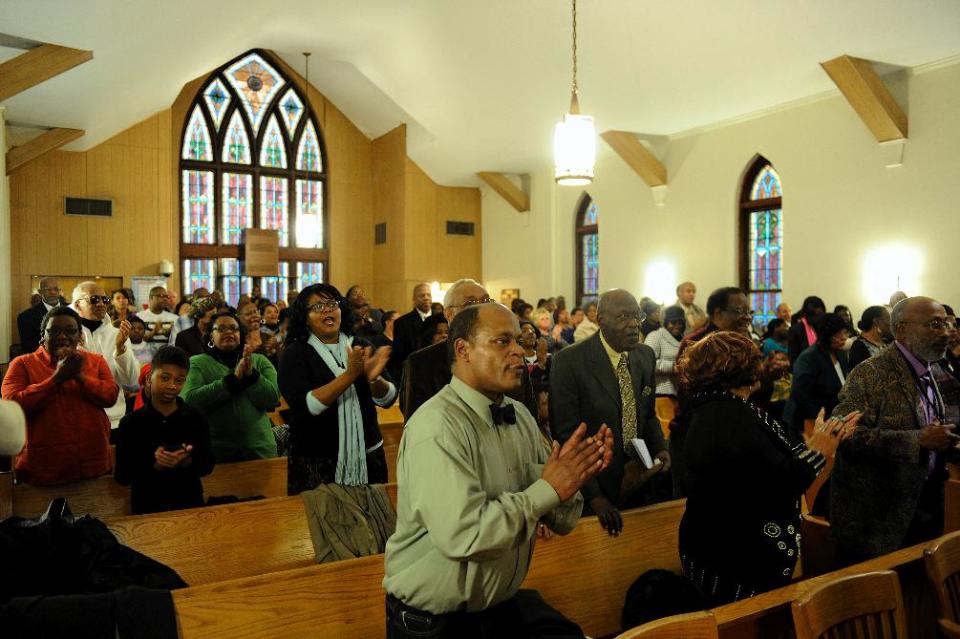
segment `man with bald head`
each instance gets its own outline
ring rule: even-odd
[[[956,404],[946,402],[936,379],[942,375],[938,362],[945,357],[951,328],[942,304],[926,297],[914,297],[898,302],[890,316],[896,342],[856,367],[847,379],[832,415],[845,415],[854,410],[863,412],[855,434],[839,445],[832,475],[830,522],[842,558],[849,563],[861,561],[942,535],[946,458],[955,456],[960,438],[955,432],[960,410]]]
[[[395,369],[401,369],[408,356],[417,349],[420,331],[424,322],[431,314],[432,293],[428,283],[419,283],[414,287],[412,298],[414,308],[409,312],[396,319],[394,323],[394,337],[390,360],[391,367]]]
[[[27,354],[32,353],[38,349],[41,337],[40,326],[43,318],[49,310],[62,303],[61,291],[56,277],[43,277],[39,282],[37,293],[40,297],[40,301],[36,304],[18,314],[17,323],[22,353]]]
[[[685,316],[686,324],[684,335],[691,333],[705,324],[707,320],[707,315],[702,308],[694,303],[697,291],[696,286],[693,282],[688,281],[680,284],[676,287],[677,300],[677,304],[683,308]]]
[[[131,326],[127,320],[121,321],[119,327],[114,327],[106,313],[110,300],[107,296],[103,287],[92,280],[77,285],[73,292],[73,307],[80,314],[83,336],[82,346],[86,350],[104,356],[116,383],[120,386],[117,401],[113,406],[106,409],[112,428],[117,428],[126,411],[123,389],[133,391],[139,388],[138,377],[140,367],[129,338]]]
[[[640,342],[640,325],[645,318],[634,296],[625,290],[615,289],[604,293],[600,298],[598,309],[599,331],[587,339],[553,354],[549,396],[551,424],[558,440],[563,442],[575,432],[581,422],[585,422],[591,435],[603,425],[608,425],[614,436],[613,459],[605,472],[584,485],[585,511],[597,515],[602,526],[612,535],[618,535],[623,525],[619,510],[643,505],[646,495],[639,489],[651,477],[670,468],[670,456],[666,449],[660,424],[655,414],[655,353]],[[642,439],[654,460],[654,467],[647,469],[630,441],[634,438]]]
[[[452,373],[446,350],[445,341],[416,351],[407,358],[403,367],[402,386],[400,401],[401,411],[408,420],[420,406],[432,397],[450,382]],[[464,278],[457,281],[446,291],[443,302],[445,318],[451,324],[455,316],[464,309],[492,302],[485,288],[473,279]],[[520,386],[508,392],[510,397],[524,404],[533,415],[537,415],[537,405],[528,373],[524,367]]]

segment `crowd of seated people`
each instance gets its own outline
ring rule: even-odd
[[[460,279],[435,303],[427,284],[414,286],[409,311],[379,309],[356,284],[344,295],[331,284],[314,284],[284,300],[266,300],[256,288],[229,306],[219,291],[194,290],[177,314],[164,287],[151,288],[147,308],[139,310],[129,288],[106,293],[96,282],[83,282],[62,302],[55,279],[43,279],[37,304],[23,313],[24,328],[37,317],[37,347],[13,360],[3,380],[2,397],[19,403],[26,414],[27,443],[14,462],[18,483],[57,484],[114,473],[115,481],[131,487],[133,512],[144,513],[202,505],[202,479],[217,464],[276,457],[279,449],[269,414],[286,400],[288,493],[293,495],[327,482],[352,486],[386,482],[388,465],[377,410],[399,400],[406,420],[443,409],[435,398],[456,384],[455,371],[506,378],[494,416],[508,423],[534,423],[540,444],[578,445],[608,439],[612,450],[600,473],[582,482],[583,514],[595,514],[611,536],[623,531],[621,510],[676,497],[688,497],[679,547],[684,571],[714,604],[751,596],[790,581],[799,541],[798,498],[820,474],[833,473],[823,512],[835,527],[843,562],[864,559],[932,536],[943,521],[943,483],[960,441],[953,429],[960,417],[960,338],[953,309],[929,298],[911,297],[863,309],[856,331],[850,307],[838,304],[830,314],[820,296],[807,296],[796,315],[783,303],[766,326],[755,326],[747,295],[735,286],[715,290],[700,309],[694,283],[681,284],[669,306],[616,289],[571,309],[562,297],[542,298],[535,306],[514,298],[508,315],[476,315],[496,304],[480,283]],[[466,322],[492,322],[506,331],[468,349],[479,333],[464,332]],[[666,438],[653,408],[660,397],[675,402],[676,415]],[[891,524],[871,532],[864,527],[882,503]]]

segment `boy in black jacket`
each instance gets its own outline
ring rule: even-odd
[[[144,383],[148,402],[144,407],[124,417],[119,424],[114,477],[119,484],[131,486],[132,514],[138,514],[203,506],[203,488],[200,478],[210,473],[215,463],[211,448],[209,426],[204,415],[184,403],[179,394],[185,382],[190,364],[188,354],[176,346],[162,346],[153,357],[151,372]]]

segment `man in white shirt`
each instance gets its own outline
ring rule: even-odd
[[[161,346],[169,343],[170,336],[173,328],[178,319],[177,315],[166,310],[169,295],[164,287],[156,286],[150,289],[147,310],[137,312],[137,316],[143,320],[147,327],[144,339],[150,346],[152,351],[156,351]]]
[[[73,306],[80,316],[83,327],[83,349],[101,355],[106,361],[116,382],[120,387],[116,403],[105,410],[113,428],[116,428],[126,411],[123,389],[134,390],[138,389],[138,376],[140,368],[128,338],[131,328],[130,323],[125,320],[121,322],[119,328],[115,328],[106,314],[109,300],[102,286],[90,280],[77,285],[72,294]]]

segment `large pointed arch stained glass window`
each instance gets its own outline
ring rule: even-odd
[[[783,231],[782,186],[780,177],[773,165],[763,157],[758,157],[746,172],[741,189],[740,222],[741,246],[741,286],[747,294],[754,313],[754,322],[757,330],[764,329],[769,321],[776,317],[776,310],[782,300],[783,280]]]
[[[305,97],[304,87],[290,81],[266,53],[256,50],[244,54],[211,73],[186,111],[180,155],[181,203],[181,257],[183,293],[188,294],[197,288],[227,287],[231,299],[255,285],[279,298],[302,283],[321,281],[326,271],[327,250],[326,245],[324,146],[316,116]],[[281,250],[276,276],[252,278],[244,273],[243,248],[245,230],[253,228],[276,230]]]

